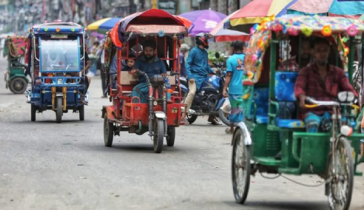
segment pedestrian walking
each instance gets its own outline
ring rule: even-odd
[[[242,86],[244,71],[244,61],[245,55],[243,51],[244,42],[240,41],[235,41],[230,45],[233,49],[233,54],[226,62],[227,69],[226,67],[227,74],[223,91],[223,96],[228,98],[230,102],[231,108],[231,112],[229,118],[230,123],[230,127],[225,130],[227,134],[233,134],[235,124],[243,121],[243,84]],[[227,92],[227,88],[229,88],[229,92]]]

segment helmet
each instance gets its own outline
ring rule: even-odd
[[[208,49],[209,45],[208,44],[208,38],[209,38],[207,34],[203,33],[200,33],[196,35],[196,43],[197,45],[201,45],[205,47],[204,48]]]

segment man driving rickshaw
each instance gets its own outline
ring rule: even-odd
[[[300,70],[300,72],[295,84],[294,90],[296,98],[299,100],[299,106],[301,109],[305,109],[305,100],[307,96],[320,101],[331,101],[336,98],[340,91],[351,91],[357,96],[358,96],[345,74],[344,70],[333,65],[328,64],[328,61],[330,53],[330,44],[327,39],[316,37],[311,44],[313,63]],[[318,107],[304,113],[304,119],[306,126],[307,132],[318,132],[320,125],[321,131],[328,131],[331,126],[331,116],[330,112],[333,108],[323,107]]]
[[[151,78],[156,75],[161,75],[165,78],[167,75],[165,63],[157,57],[155,52],[156,48],[156,44],[154,40],[146,40],[143,45],[143,53],[137,58],[134,67],[134,69],[129,73],[134,74],[139,71],[143,71],[147,74],[149,78]],[[139,76],[139,84],[134,87],[131,94],[131,97],[136,97],[140,98],[140,103],[147,103],[148,99],[149,87],[147,83],[144,75]]]

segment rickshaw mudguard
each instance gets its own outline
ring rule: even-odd
[[[112,105],[108,106],[103,106],[102,110],[102,114],[101,117],[104,118],[106,113],[106,116],[107,114],[108,119],[115,119],[115,118],[113,114],[114,110],[115,112],[115,107]]]
[[[237,132],[238,129],[241,129],[243,133],[244,137],[244,144],[247,145],[252,145],[252,141],[250,133],[247,127],[244,122],[240,122],[236,127],[236,129],[235,129],[233,137],[234,137],[236,132]],[[235,141],[234,143],[234,138],[232,138],[231,146],[232,145],[234,145]]]
[[[166,114],[162,111],[155,111],[154,113],[156,118],[160,119],[164,119],[163,120],[167,118]]]

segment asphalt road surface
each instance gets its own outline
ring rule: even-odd
[[[86,118],[84,122],[78,121],[78,114],[68,113],[64,115],[62,123],[56,124],[54,112],[48,111],[38,114],[36,122],[30,122],[30,105],[26,103],[24,95],[13,95],[5,86],[2,76],[6,69],[6,60],[1,57],[0,64],[0,210],[51,209],[83,210],[94,209],[177,209],[186,210],[215,209],[274,210],[278,209],[293,210],[315,210],[328,209],[327,200],[324,194],[324,187],[310,188],[301,186],[282,178],[267,180],[258,175],[252,179],[248,199],[244,206],[235,203],[232,191],[230,163],[232,148],[230,144],[231,136],[224,134],[225,126],[212,126],[207,124],[207,117],[198,119],[194,125],[177,128],[176,146],[172,148],[165,146],[161,154],[154,154],[151,139],[146,135],[140,136],[124,133],[114,139],[113,148],[104,148],[103,137],[103,121],[100,115],[102,105],[108,105],[110,101],[101,98],[101,86],[99,77],[94,77],[90,89],[90,102],[86,109]],[[351,210],[364,210],[364,177],[356,177]],[[322,180],[315,176],[293,177],[296,181],[313,185]],[[364,167],[360,166],[362,172]]]

